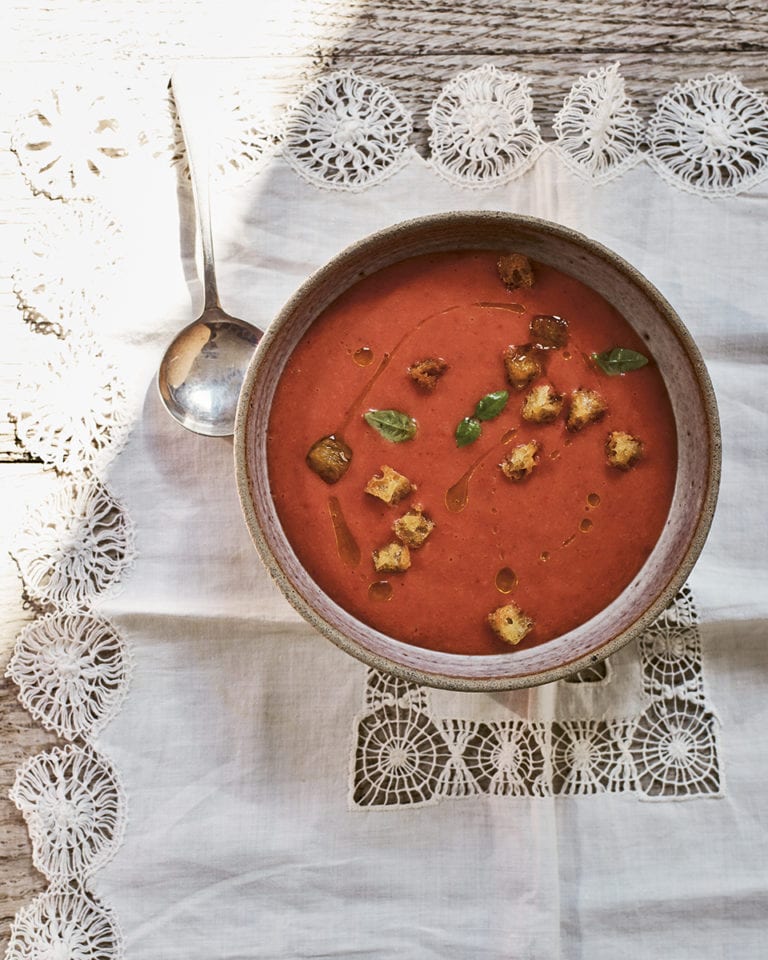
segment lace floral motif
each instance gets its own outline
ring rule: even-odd
[[[555,117],[553,125],[557,140],[557,151],[565,163],[580,176],[596,184],[604,183],[620,175],[640,160],[640,147],[643,136],[643,127],[641,119],[625,93],[624,81],[618,71],[617,64],[591,72],[577,81],[565,99],[563,107]]]
[[[584,795],[607,792],[618,792],[629,786],[631,769],[626,744],[626,724],[593,720],[575,720],[552,724],[552,789],[555,794]]]
[[[33,847],[33,859],[36,867],[50,879],[62,879],[86,876],[109,860],[120,845],[124,828],[124,802],[121,788],[111,764],[89,747],[70,745],[30,758],[18,773],[10,796],[26,819]]]
[[[56,883],[18,912],[13,922],[6,960],[121,960],[123,955],[122,938],[112,912],[95,897],[77,884]]]
[[[455,759],[456,769],[452,781],[463,785],[458,793],[455,788],[450,791],[450,796],[486,795],[509,796],[543,795],[547,793],[545,731],[544,725],[516,720],[466,724],[454,721],[449,724],[460,756]],[[461,771],[462,766],[467,770],[468,778]]]
[[[47,728],[69,740],[76,738],[89,740],[117,713],[123,701],[128,685],[131,664],[123,640],[108,620],[88,613],[54,613],[38,619],[24,628],[18,637],[6,674],[19,688],[19,699],[28,711]]]
[[[14,288],[25,318],[33,327],[61,334],[94,320],[96,312],[114,281],[117,267],[122,257],[121,246],[123,237],[115,218],[100,206],[92,202],[46,203],[36,205],[36,215],[27,232],[21,248],[21,260],[13,275]]]
[[[113,365],[105,359],[92,339],[71,338],[55,344],[50,358],[35,369],[26,370],[18,383],[15,408],[11,413],[19,439],[28,451],[63,473],[94,473],[105,466],[126,440],[130,424],[126,391]]]
[[[116,91],[104,94],[88,84],[63,83],[36,102],[17,122],[13,131],[11,145],[18,158],[25,176],[33,192],[42,193],[53,199],[90,199],[98,193],[104,184],[139,146],[138,125],[129,99]]]
[[[705,702],[702,680],[700,644],[691,594],[686,587],[638,643],[644,691],[649,697],[649,706],[635,717],[598,719],[576,718],[560,719],[547,724],[514,716],[502,721],[483,722],[438,716],[432,709],[429,690],[370,670],[363,713],[356,720],[357,741],[353,756],[350,792],[351,804],[358,807],[388,807],[429,803],[469,796],[496,795],[511,797],[634,792],[645,799],[675,799],[719,795],[722,787],[717,744],[717,721]],[[594,682],[596,678],[586,675],[581,680]]]
[[[768,176],[768,102],[764,96],[748,89],[734,75],[712,76],[678,85],[660,101],[649,126],[650,153],[649,161],[662,177],[677,187],[707,196],[725,196],[739,192]]]
[[[117,584],[133,558],[134,530],[122,506],[99,481],[80,478],[64,483],[37,508],[31,511],[18,536],[12,553],[19,567],[28,599],[42,609],[53,607],[62,610],[81,609],[88,606],[97,596]]]
[[[466,186],[490,186],[508,181],[519,176],[531,167],[543,148],[543,143],[532,115],[532,102],[527,78],[515,73],[504,73],[492,66],[485,66],[460,75],[446,85],[434,103],[429,113],[431,162],[436,171],[451,182]]]
[[[243,90],[218,90],[214,96],[215,104],[211,112],[214,127],[209,131],[210,153],[209,161],[211,181],[226,186],[233,186],[245,181],[256,173],[274,152],[277,138],[260,112],[249,100],[248,96]],[[173,99],[168,97],[168,110],[173,127],[173,143],[172,162],[178,164],[186,180],[190,178],[183,132],[177,116]]]
[[[411,116],[388,89],[374,81],[361,78],[351,72],[340,72],[331,75],[308,87],[288,114],[283,135],[283,153],[293,169],[303,177],[318,186],[350,190],[359,190],[380,182],[400,169],[412,154],[407,144],[413,128]]]
[[[657,701],[639,718],[630,746],[635,768],[638,788],[648,798],[663,799],[668,796],[682,798],[719,794],[721,784],[717,755],[717,721],[713,714],[697,703],[687,700],[674,698]]]

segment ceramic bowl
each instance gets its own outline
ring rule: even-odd
[[[464,212],[430,216],[394,225],[351,246],[314,274],[298,290],[271,325],[252,360],[242,389],[235,431],[235,459],[239,493],[248,529],[262,560],[289,601],[317,630],[345,651],[369,665],[412,681],[457,690],[486,691],[530,686],[562,678],[606,657],[638,635],[658,617],[685,581],[707,537],[716,501],[721,459],[719,424],[712,386],[699,350],[677,314],[647,279],[623,259],[600,244],[556,223],[504,213]],[[342,609],[321,590],[302,567],[283,532],[271,496],[267,462],[266,441],[270,407],[277,382],[294,347],[322,310],[361,277],[410,256],[438,251],[469,248],[516,250],[585,282],[618,309],[633,326],[650,338],[653,356],[667,384],[677,428],[678,462],[673,502],[662,535],[640,572],[616,600],[580,627],[539,646],[486,656],[447,654],[414,647],[372,629]]]

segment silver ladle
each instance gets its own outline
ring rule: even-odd
[[[159,367],[157,381],[161,398],[168,411],[184,428],[208,436],[228,436],[233,434],[237,404],[246,370],[263,332],[251,324],[227,314],[220,305],[215,274],[210,211],[209,172],[209,145],[204,135],[200,138],[200,127],[190,122],[187,107],[195,93],[175,74],[171,83],[179,121],[184,137],[202,248],[204,303],[200,317],[182,330],[169,345]]]

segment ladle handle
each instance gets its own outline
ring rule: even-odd
[[[212,101],[210,90],[195,82],[185,70],[178,70],[172,75],[171,88],[185,143],[200,236],[203,259],[204,310],[220,307],[215,271],[211,222],[209,177],[210,171],[210,132],[215,126],[211,123]]]

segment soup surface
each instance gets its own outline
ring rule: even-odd
[[[649,356],[651,348],[608,303],[586,285],[545,265],[534,264],[535,282],[531,288],[507,289],[497,270],[498,251],[462,251],[409,258],[361,280],[324,311],[297,345],[278,383],[270,419],[267,446],[270,485],[285,534],[308,572],[330,597],[356,617],[392,637],[417,646],[463,654],[509,653],[512,648],[493,631],[487,615],[510,603],[523,612],[531,626],[519,647],[545,642],[588,620],[617,596],[638,572],[661,533],[672,499],[676,466],[676,436],[671,406],[656,364],[608,376],[592,358],[617,346]],[[508,379],[504,356],[507,347],[531,342],[531,321],[540,314],[567,322],[567,344],[536,352],[544,370],[529,386],[517,390]],[[417,503],[435,524],[424,544],[410,551],[409,570],[377,573],[372,553],[394,542],[393,523]],[[307,466],[307,452],[319,439],[337,437],[352,454],[347,471],[331,484]],[[520,412],[530,388],[546,384],[563,397],[563,410],[551,423],[528,422]],[[573,390],[595,390],[608,407],[601,418],[574,432],[565,427]],[[397,504],[387,504],[364,490],[385,465],[408,479],[414,489]],[[627,470],[608,463],[605,441],[611,431],[623,431],[642,442],[642,457]],[[398,443],[384,437],[364,416],[371,411],[395,411],[413,424],[415,435]],[[513,449],[536,441],[534,469],[520,480],[510,479],[499,467]],[[424,359],[442,359],[446,366],[429,391],[412,379],[408,368]],[[491,394],[497,398],[480,409],[489,419],[475,419],[478,401]]]

